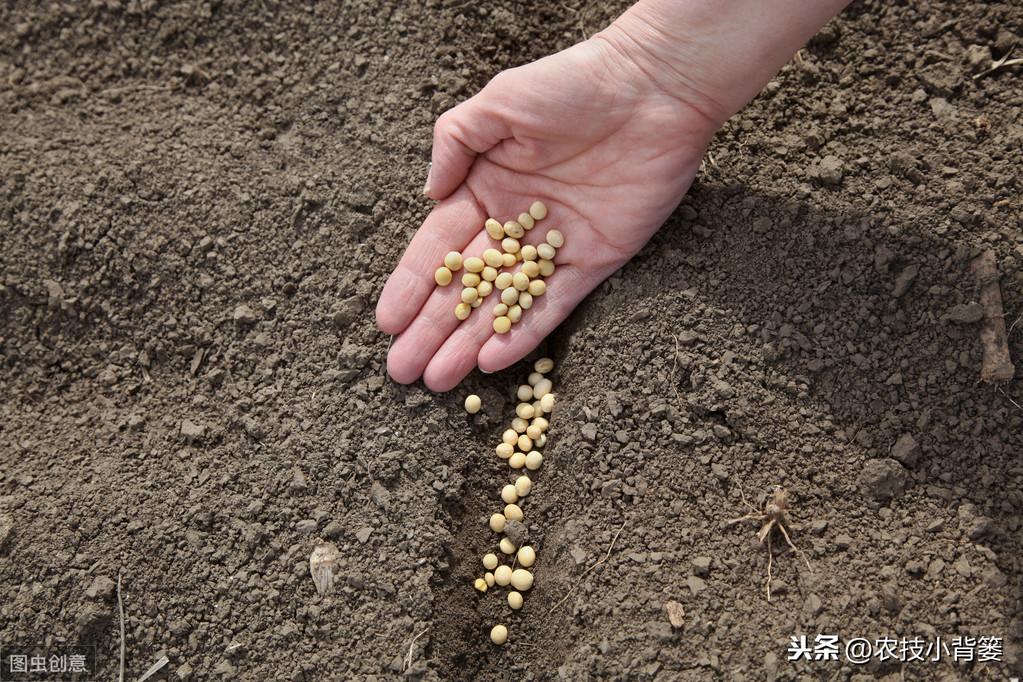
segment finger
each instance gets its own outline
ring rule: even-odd
[[[436,352],[446,340],[463,322],[455,317],[454,310],[460,299],[462,289],[461,278],[465,272],[464,268],[456,273],[452,284],[446,287],[435,286],[428,299],[405,330],[398,335],[391,346],[387,361],[388,372],[394,380],[404,384],[413,382],[420,377]],[[489,238],[485,232],[479,231],[476,236],[465,248],[466,253],[481,253],[489,244]],[[470,314],[470,320],[481,314],[486,302]]]
[[[472,315],[452,332],[430,360],[423,373],[423,381],[430,390],[440,392],[451,390],[476,367],[478,353],[486,341],[494,334],[492,309],[500,300],[500,291],[496,289]]]
[[[498,113],[487,87],[480,93],[441,115],[435,125],[432,152],[432,161],[424,192],[429,198],[444,199],[463,183],[477,156],[486,152],[506,138],[511,137],[511,131]]]
[[[493,334],[482,346],[477,357],[477,363],[482,371],[495,372],[512,365],[537,347],[541,341],[565,319],[595,286],[614,270],[592,276],[573,265],[562,265],[546,280],[548,286],[545,295],[535,298],[532,308],[524,312],[521,321],[514,325],[508,334]]]
[[[386,282],[376,308],[377,325],[382,331],[389,334],[399,334],[406,328],[426,301],[435,287],[434,273],[443,262],[444,255],[451,250],[460,251],[481,231],[485,216],[468,188],[462,188],[434,208],[414,236],[397,266]]]

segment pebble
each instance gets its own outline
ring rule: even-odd
[[[116,581],[104,575],[100,575],[95,577],[89,586],[86,590],[86,597],[92,600],[108,600],[114,596],[116,589]]]
[[[866,493],[878,501],[886,501],[903,494],[908,482],[908,476],[904,467],[896,460],[889,458],[874,458],[866,461],[860,473],[859,480]]]
[[[912,467],[918,462],[920,448],[918,443],[911,433],[905,433],[900,436],[892,447],[891,452],[891,456],[907,467]]]

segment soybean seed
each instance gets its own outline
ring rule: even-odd
[[[461,299],[463,303],[470,304],[478,298],[478,291],[473,287],[465,287],[461,293]]]
[[[507,443],[502,442],[501,444],[497,445],[495,449],[497,454],[499,458],[504,459],[508,459],[513,456],[514,452],[514,446]]]
[[[527,591],[533,586],[533,574],[526,569],[520,568],[513,571],[510,578],[511,585],[518,591]]]
[[[524,261],[534,261],[538,259],[538,254],[535,246],[529,244],[521,246],[520,252]]]
[[[498,586],[506,586],[511,583],[512,570],[510,566],[506,565],[501,565],[494,570],[495,581]]]
[[[518,217],[517,221],[524,227],[527,231],[532,229],[535,225],[535,221],[533,217],[528,213],[521,213]]]
[[[534,409],[534,417],[542,415],[542,408],[539,400],[535,400],[531,403]]]
[[[538,261],[540,269],[540,275],[544,277],[548,277],[552,275],[556,269],[555,265],[552,260],[546,259],[542,259]]]
[[[504,536],[499,543],[499,547],[503,554],[511,555],[516,554],[517,548],[510,538]]]
[[[493,553],[487,553],[482,560],[483,565],[488,571],[492,571],[497,567],[498,563],[498,557]]]
[[[512,254],[505,253],[503,256],[503,267],[510,267],[514,266],[517,261],[516,254]]]
[[[489,587],[493,587],[496,583],[494,575],[492,572],[488,571],[484,576],[484,579],[488,586]]]
[[[474,582],[474,588],[478,591],[482,593],[486,592],[488,588],[487,582],[482,578],[477,578]]]
[[[539,429],[540,433],[543,433],[547,431],[549,427],[549,422],[546,418],[542,417],[535,417],[532,421],[530,425],[531,427],[535,427]],[[541,410],[542,412],[542,405]],[[542,404],[542,398],[541,401]]]
[[[502,442],[509,444],[514,446],[517,442],[518,436],[517,432],[513,429],[508,429],[503,432],[502,437]]]
[[[514,610],[519,610],[523,605],[523,598],[520,592],[514,591],[510,591],[507,597],[507,600],[510,608]]]
[[[554,366],[554,361],[548,357],[544,357],[535,361],[533,370],[541,374],[546,374],[553,370]]]
[[[476,257],[471,257],[464,260],[463,265],[468,272],[473,273],[480,273],[486,265],[482,258]]]
[[[515,504],[506,504],[504,511],[504,518],[511,521],[523,521],[524,515],[520,507]]]
[[[492,642],[497,645],[502,645],[508,640],[508,631],[506,626],[499,624],[492,628],[490,635]]]
[[[539,426],[533,425],[532,424],[526,428],[526,434],[530,439],[535,440],[539,439],[543,432]]]
[[[528,429],[529,423],[525,420],[521,418],[517,417],[512,420],[511,426],[514,431],[519,434],[523,433]]]
[[[522,316],[522,308],[517,303],[509,308],[508,316],[512,323],[518,323]]]
[[[521,272],[531,279],[538,277],[540,272],[539,265],[534,261],[526,260],[521,267]],[[533,282],[530,282],[530,286],[526,290],[532,288]]]
[[[519,564],[525,568],[531,567],[535,562],[536,557],[534,549],[530,546],[524,546],[519,548],[516,557]]]
[[[532,395],[532,386],[527,384],[523,384],[518,387],[516,394],[516,396],[520,402],[529,400]]]
[[[557,229],[548,230],[546,237],[546,242],[555,248],[561,248],[564,244],[564,235]]]
[[[501,497],[504,502],[510,504],[516,503],[518,500],[518,494],[514,484],[508,484],[503,487],[501,493]]]
[[[495,317],[499,317],[507,314],[508,310],[508,306],[504,303],[500,303],[495,305],[492,312]]]
[[[516,491],[520,498],[528,495],[531,491],[532,483],[528,476],[522,475],[517,478],[514,485],[515,485]]]
[[[549,393],[540,399],[542,411],[545,413],[549,413],[552,412],[555,402],[555,398],[553,393]]]
[[[502,532],[506,525],[507,520],[505,516],[499,513],[495,513],[490,517],[489,524],[490,528],[495,532]]]
[[[472,308],[478,308],[482,303],[482,298],[478,297],[470,304],[471,309]],[[478,290],[477,293],[479,293]]]
[[[452,281],[453,275],[450,269],[445,266],[441,266],[435,272],[435,280],[438,285],[443,286],[447,286]]]
[[[536,440],[536,446],[540,448],[543,448],[546,444],[547,440],[547,436],[546,434],[542,434],[540,438]]]
[[[529,214],[536,220],[541,220],[547,216],[547,206],[541,201],[536,201],[529,207]]]
[[[520,452],[514,452],[508,459],[509,466],[514,469],[521,469],[526,463],[528,456]]]
[[[528,287],[530,279],[524,272],[518,272],[513,275],[513,287],[519,291],[525,291]]]
[[[464,406],[467,412],[471,414],[475,414],[479,412],[482,406],[481,398],[475,394],[470,394],[465,400]]]
[[[463,260],[461,254],[456,251],[451,251],[444,256],[444,265],[453,272],[458,271],[462,266]]]
[[[523,402],[516,405],[516,415],[521,418],[529,420],[535,416],[535,411],[533,407],[530,403]]]
[[[494,248],[489,248],[484,251],[482,258],[485,264],[492,267],[497,268],[502,267],[503,263],[503,256],[501,252]]]
[[[463,287],[476,287],[481,281],[480,275],[473,273],[466,273],[462,275],[461,280]]]
[[[513,280],[513,275],[507,272],[503,272],[498,274],[494,281],[495,285],[500,291],[512,286]]]
[[[463,321],[468,318],[471,313],[472,307],[468,304],[463,302],[456,305],[455,310],[455,314],[456,318]]]
[[[484,281],[493,282],[497,278],[498,272],[495,268],[490,266],[486,266],[481,273],[481,276]]]
[[[533,299],[532,295],[527,292],[529,291],[524,291],[520,293],[518,300],[518,304],[523,310],[527,310],[531,308],[533,304]]]
[[[539,469],[542,464],[543,458],[540,452],[534,450],[525,456],[525,465],[528,470],[533,471]]]
[[[493,289],[493,284],[488,281],[482,281],[476,286],[480,299],[484,298],[492,293]]]
[[[501,297],[501,302],[509,306],[517,304],[519,291],[514,287],[510,286],[502,290]]]
[[[553,387],[551,379],[543,378],[533,386],[533,398],[540,399],[545,395],[551,392]]]
[[[492,218],[486,220],[484,227],[488,234],[491,238],[500,241],[504,236],[504,230],[500,222]]]
[[[533,372],[528,375],[527,382],[531,387],[535,387],[538,382],[543,379],[543,375],[538,372]]]
[[[502,242],[502,249],[507,253],[517,254],[520,250],[521,246],[518,240],[507,236]],[[503,263],[503,256],[502,261]]]
[[[530,284],[527,290],[534,298],[543,295],[546,291],[546,283],[542,280],[538,279],[534,279]],[[539,271],[539,266],[537,268]]]
[[[517,443],[519,450],[526,452],[530,451],[533,447],[533,442],[531,437],[525,434],[523,434],[518,436]]]
[[[518,239],[524,236],[525,230],[522,225],[515,221],[507,221],[503,226],[506,236]]]
[[[557,252],[554,247],[547,243],[543,243],[537,246],[537,253],[540,258],[553,261]]]
[[[499,334],[505,334],[510,330],[512,322],[507,316],[501,316],[494,319],[493,326],[494,331]]]

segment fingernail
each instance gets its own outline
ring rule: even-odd
[[[431,189],[430,185],[432,170],[432,161],[428,165],[428,171],[426,180],[424,184],[423,191],[423,195],[429,196],[430,190]]]
[[[494,372],[488,371],[486,370],[481,367],[480,366],[480,371],[485,374],[491,374]]]

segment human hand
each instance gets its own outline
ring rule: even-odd
[[[535,348],[594,288],[635,254],[673,211],[692,182],[708,141],[721,123],[703,111],[701,100],[665,91],[605,37],[596,37],[552,56],[499,74],[476,96],[442,115],[436,126],[427,195],[441,200],[419,229],[385,287],[377,307],[378,326],[385,332],[396,335],[387,360],[388,373],[398,382],[410,383],[422,376],[428,388],[441,392],[455,387],[476,365],[488,373],[509,366]],[[505,223],[525,211],[535,199],[546,203],[549,214],[521,242],[539,244],[548,230],[557,227],[566,237],[546,292],[507,334],[495,334],[490,310],[498,297],[490,297],[462,323],[453,316],[461,286],[436,287],[433,274],[449,250],[477,256],[494,244],[482,227],[488,216]]]

